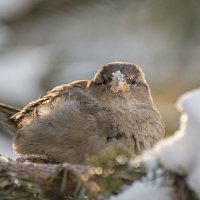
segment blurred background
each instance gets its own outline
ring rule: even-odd
[[[99,67],[108,62],[117,61],[125,61],[139,64],[144,72],[151,88],[154,101],[162,114],[166,127],[166,132],[169,136],[177,129],[179,122],[179,115],[174,106],[179,95],[188,90],[200,86],[200,68],[199,64],[200,50],[200,0],[123,0],[83,0],[4,0],[0,0],[0,101],[21,108],[30,101],[39,97],[52,87],[79,79],[90,79]],[[11,136],[0,126],[0,153],[15,158],[11,146]]]

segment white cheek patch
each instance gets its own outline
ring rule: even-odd
[[[120,70],[117,71],[112,73],[112,78],[113,80],[121,82],[124,81],[125,74],[124,76],[123,72],[122,74]]]

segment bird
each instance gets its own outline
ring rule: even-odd
[[[4,125],[14,133],[13,142],[13,148],[16,153],[21,156],[28,155],[45,155],[57,162],[68,162],[76,164],[80,164],[85,163],[86,156],[95,155],[108,149],[119,146],[132,149],[133,154],[138,154],[145,150],[150,148],[164,136],[164,123],[160,113],[155,107],[152,98],[150,89],[147,83],[143,72],[140,66],[131,63],[123,62],[112,62],[104,65],[99,69],[91,80],[81,80],[55,87],[42,97],[27,104],[24,108],[20,109],[1,103],[0,106],[0,123]]]

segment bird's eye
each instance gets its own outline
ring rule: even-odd
[[[106,84],[107,82],[105,78],[104,77],[102,84]]]
[[[132,79],[131,82],[132,85],[137,86],[138,84],[138,82],[134,79]]]

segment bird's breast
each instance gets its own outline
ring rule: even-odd
[[[121,102],[118,101],[114,102],[113,101],[111,108],[113,112],[113,125],[117,131],[125,133],[127,137],[131,137],[135,131],[139,128],[139,124],[141,120],[140,111],[140,109],[139,104],[138,106],[136,102],[129,101],[125,101]]]

